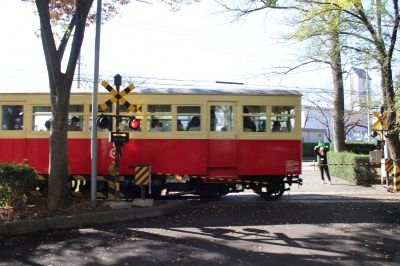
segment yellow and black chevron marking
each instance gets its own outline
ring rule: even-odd
[[[118,187],[119,191],[120,183],[125,181],[125,176],[119,176],[118,181],[116,186],[114,183],[115,177],[103,176],[97,176],[96,180],[98,185],[97,186],[98,190],[96,194],[98,198],[106,199],[108,196],[108,191],[115,194],[115,187]],[[73,197],[79,198],[86,197],[82,192],[83,185],[87,185],[86,182],[90,181],[90,177],[81,175],[70,175],[70,181],[68,184],[70,192]],[[43,183],[35,189],[29,191],[29,194],[34,197],[46,197],[45,193],[47,177],[42,175],[37,175],[36,179]],[[123,193],[119,192],[119,197],[125,197]],[[109,181],[111,180],[113,184],[109,186]],[[115,197],[113,195],[111,198]]]
[[[135,113],[140,112],[142,112],[142,105],[140,105],[132,104],[132,106],[131,104],[129,108],[128,106],[128,111],[131,112]]]
[[[103,176],[97,176],[96,178],[97,182],[105,182],[108,180]]]
[[[97,189],[98,191],[96,193],[96,197],[99,198],[103,199],[107,198],[107,196],[104,190],[108,188],[108,180],[103,176],[98,176],[97,175],[96,180],[98,184]],[[100,183],[98,182],[103,182],[104,185],[102,185],[103,189],[103,191],[99,191],[99,185]],[[107,184],[104,184],[105,183]]]
[[[400,191],[400,166],[394,166],[393,169],[393,190],[396,191]]]
[[[34,190],[30,190],[29,193],[31,196],[36,197],[44,197],[44,195],[40,189],[41,185],[40,185]],[[42,175],[37,175],[36,178],[37,181],[41,182],[45,182],[46,180],[46,178]]]
[[[134,109],[138,110],[138,108],[135,104],[134,108],[124,97],[126,95],[134,89],[135,89],[135,85],[131,84],[126,88],[123,91],[119,92],[116,90],[105,81],[102,81],[102,86],[108,90],[112,96],[111,98],[104,103],[99,105],[100,107],[103,111],[107,110],[108,107],[115,103],[119,101],[120,104],[125,106],[129,111],[133,111]],[[140,109],[141,111],[141,107],[140,105]]]
[[[84,196],[82,192],[80,190],[84,183],[85,181],[86,183],[86,177],[82,175],[73,175],[72,178],[72,187],[75,190],[71,191],[71,195],[76,198],[83,198]]]
[[[135,184],[138,185],[149,185],[150,181],[150,167],[148,166],[139,166],[135,167]]]
[[[392,159],[385,159],[385,171],[390,172],[394,171],[393,168],[394,168],[393,161]]]
[[[119,194],[118,196],[119,188],[119,183],[115,183],[114,181],[109,180],[108,183],[108,200],[113,201],[119,200]]]
[[[125,197],[120,191],[120,183],[115,181],[114,177],[111,177],[109,181],[108,182],[108,200],[113,201],[119,201],[120,199]],[[121,177],[118,178],[121,179]]]

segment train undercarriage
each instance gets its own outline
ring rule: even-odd
[[[143,186],[143,188],[134,184],[134,176],[121,176],[119,181],[120,195],[121,199],[131,199],[138,198],[143,196],[158,199],[164,196],[173,195],[181,195],[188,194],[197,195],[203,200],[210,200],[217,199],[230,193],[235,193],[242,192],[246,190],[252,190],[262,198],[268,201],[272,201],[280,199],[285,191],[289,191],[292,184],[297,184],[302,185],[302,179],[297,175],[288,175],[284,176],[280,175],[268,176],[241,176],[240,179],[230,180],[186,175],[185,176],[173,175],[151,174],[151,182],[149,186]],[[71,194],[78,197],[84,196],[90,198],[90,176],[78,175],[71,176],[70,186]],[[98,197],[106,199],[113,193],[110,188],[110,182],[114,177],[97,179],[97,191]],[[47,194],[47,176],[42,179],[37,192],[43,195]]]
[[[216,199],[230,193],[235,193],[242,192],[247,189],[253,190],[256,194],[260,195],[263,199],[271,201],[280,199],[284,192],[290,190],[290,186],[293,184],[297,184],[302,185],[302,179],[297,175],[279,176],[281,175],[271,176],[256,176],[252,177],[244,176],[239,179],[241,180],[227,182],[223,180],[213,179],[215,180],[209,180],[206,178],[200,178],[196,176],[183,176],[153,175],[151,179],[151,188],[150,196],[154,198],[159,198],[163,194],[167,195],[173,193],[189,193],[199,195],[201,199]]]

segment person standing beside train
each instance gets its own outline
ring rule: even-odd
[[[331,184],[331,178],[329,172],[328,164],[327,153],[329,150],[328,148],[323,145],[319,145],[314,147],[314,152],[316,153],[317,157],[317,159],[321,175],[322,184],[326,184],[326,182],[324,178],[324,172],[325,172],[328,182],[327,182],[330,186]]]

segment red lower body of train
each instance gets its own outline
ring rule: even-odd
[[[134,176],[132,166],[147,165],[151,167],[151,196],[158,197],[164,189],[168,192],[190,192],[198,194],[204,198],[215,198],[231,192],[238,192],[247,189],[252,189],[266,199],[272,200],[280,198],[285,190],[293,183],[301,184],[301,161],[302,149],[301,140],[247,140],[230,139],[226,140],[218,139],[132,139],[123,145],[120,160],[120,175],[127,176]],[[34,167],[38,173],[46,175],[48,173],[49,143],[48,139],[33,138],[17,139],[0,139],[0,146],[3,150],[0,154],[0,162],[22,162],[27,160],[28,164]],[[69,166],[71,174],[90,176],[91,168],[91,158],[90,154],[91,146],[89,139],[68,139]],[[115,151],[113,144],[106,139],[99,139],[98,144],[98,161],[97,166],[99,175],[108,175]]]

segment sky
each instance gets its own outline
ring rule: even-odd
[[[221,7],[212,0],[203,0],[173,12],[165,5],[156,3],[150,4],[135,2],[123,7],[120,14],[102,26],[101,31],[100,60],[100,80],[106,80],[112,85],[114,75],[120,74],[125,84],[132,83],[137,86],[194,87],[214,87],[216,81],[240,82],[249,87],[282,88],[298,89],[302,91],[317,92],[324,88],[332,89],[330,70],[323,66],[314,66],[300,69],[285,76],[275,74],[277,67],[297,65],[299,57],[304,50],[301,45],[286,42],[282,38],[282,33],[291,30],[284,26],[281,14],[270,12],[260,12],[237,21],[233,15],[222,11]],[[4,14],[0,18],[2,26],[0,30],[2,38],[0,53],[0,91],[48,91],[48,79],[41,41],[38,36],[39,28],[39,18],[34,14],[35,6],[18,0],[0,1],[0,7]],[[76,71],[75,80],[81,80],[73,85],[73,91],[89,90],[93,87],[95,27],[91,26],[87,28],[81,54],[80,66]]]

